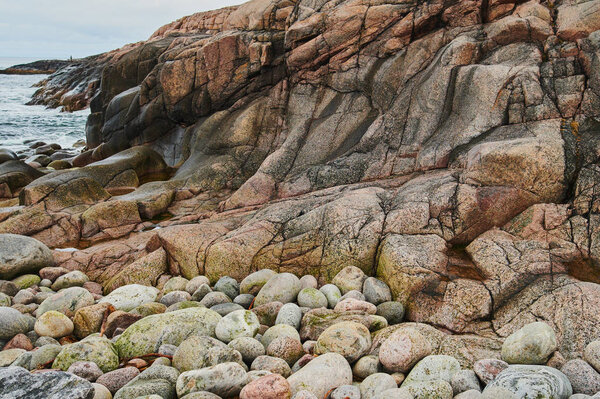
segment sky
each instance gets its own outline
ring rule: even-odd
[[[0,57],[31,57],[39,59],[65,59],[71,56],[77,58],[100,53],[120,47],[125,44],[147,39],[156,30],[161,26],[184,16],[199,12],[242,3],[245,0],[0,0]]]

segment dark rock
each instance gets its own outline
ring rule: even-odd
[[[21,367],[10,367],[6,368],[0,368],[0,397],[19,399],[61,399],[65,398],[74,399],[92,399],[94,396],[94,389],[91,383],[70,373],[58,371],[51,371],[33,374]]]

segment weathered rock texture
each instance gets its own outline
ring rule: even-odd
[[[21,205],[0,214],[0,231],[31,235],[51,246],[98,244],[77,252],[56,252],[57,262],[71,269],[81,269],[98,281],[115,289],[113,275],[135,261],[151,263],[157,275],[139,277],[155,282],[163,271],[188,277],[204,273],[213,281],[226,274],[238,278],[263,267],[296,274],[312,273],[324,283],[349,264],[384,279],[407,308],[407,318],[454,332],[489,338],[504,337],[531,321],[544,320],[557,331],[560,353],[571,359],[600,333],[600,201],[597,194],[600,187],[600,0],[541,2],[534,1],[254,0],[239,6],[187,17],[159,29],[148,41],[122,48],[50,77],[45,90],[68,90],[92,101],[87,130],[88,151],[74,160],[81,169],[52,173],[21,189]]]

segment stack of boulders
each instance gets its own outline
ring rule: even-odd
[[[394,301],[388,284],[351,265],[343,269],[329,283],[319,287],[317,278],[259,269],[239,282],[226,276],[212,284],[204,275],[188,279],[178,276],[161,279],[157,287],[134,284],[117,288],[103,296],[102,286],[89,280],[83,272],[55,266],[51,251],[36,239],[15,235],[0,235],[0,366],[0,397],[5,398],[161,399],[260,398],[332,399],[477,398],[600,398],[600,341],[589,342],[582,359],[565,360],[558,351],[556,332],[544,321],[534,321],[505,338],[498,358],[485,358],[466,365],[441,351],[435,334],[445,334],[426,324],[404,322],[404,304]]]

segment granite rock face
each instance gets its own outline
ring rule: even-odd
[[[49,78],[36,99],[53,103],[57,93],[69,93],[62,106],[91,105],[86,132],[89,149],[72,161],[79,169],[57,171],[14,188],[21,191],[19,205],[0,210],[0,232],[30,235],[50,246],[81,245],[81,251],[54,253],[58,263],[71,270],[79,268],[110,291],[129,281],[118,272],[152,253],[152,275],[139,277],[157,285],[161,275],[206,276],[214,283],[225,274],[240,280],[261,268],[299,275],[312,274],[322,283],[330,282],[341,269],[351,266],[388,284],[393,298],[404,306],[405,319],[472,336],[474,340],[505,338],[529,323],[544,320],[556,333],[558,351],[568,359],[580,356],[586,345],[600,335],[600,276],[596,270],[600,261],[600,159],[600,63],[599,0],[541,2],[504,0],[500,2],[413,1],[253,0],[242,5],[190,16],[161,28],[148,40],[68,66]],[[257,293],[270,278],[265,275],[243,289]],[[295,296],[302,287],[295,281],[284,302]]]

